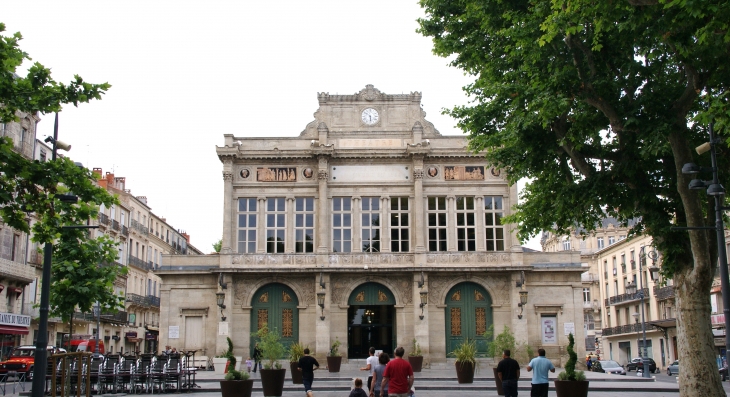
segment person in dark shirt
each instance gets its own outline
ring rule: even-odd
[[[349,397],[367,397],[367,395],[363,389],[362,390],[363,383],[362,379],[358,378],[356,378],[354,382],[355,389],[351,390]]]
[[[517,361],[510,357],[511,353],[509,349],[503,350],[503,360],[500,361],[497,367],[498,376],[501,382],[505,397],[517,397],[518,395],[517,383],[520,376],[520,367]]]
[[[299,359],[298,366],[298,370],[302,372],[302,376],[303,384],[307,397],[313,397],[312,385],[313,381],[313,371],[319,368],[319,364],[315,358],[310,356],[310,352],[309,348],[304,348],[304,356]]]
[[[254,363],[253,372],[256,373],[257,369],[261,369],[262,353],[261,349],[259,347],[257,342],[254,347]]]

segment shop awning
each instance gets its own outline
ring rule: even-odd
[[[663,319],[651,321],[647,321],[646,323],[661,328],[673,328],[677,326],[676,318],[671,318],[669,319]]]
[[[4,325],[0,325],[0,334],[26,335],[30,334],[29,333],[29,329],[24,327],[20,327]]]

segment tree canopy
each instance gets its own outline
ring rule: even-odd
[[[468,136],[470,149],[484,154],[489,162],[505,170],[511,183],[523,178],[530,178],[509,221],[515,225],[522,240],[547,229],[563,235],[579,224],[591,231],[606,214],[622,220],[640,219],[632,232],[650,234],[662,255],[662,272],[675,280],[680,315],[687,326],[680,328],[680,339],[696,337],[702,353],[689,355],[689,344],[680,344],[683,367],[682,395],[716,395],[721,392],[719,378],[690,368],[712,359],[712,336],[709,330],[709,292],[716,255],[715,235],[709,231],[672,231],[671,226],[714,226],[713,201],[686,187],[691,178],[681,173],[682,164],[692,162],[709,167],[710,155],[699,156],[692,149],[708,140],[707,125],[713,121],[720,133],[728,136],[730,67],[729,3],[649,0],[610,1],[518,0],[420,0],[427,16],[419,20],[420,33],[433,38],[435,54],[451,59],[451,64],[475,78],[464,90],[471,100],[470,104],[448,110]],[[728,177],[727,145],[721,145],[720,162],[721,177]]]

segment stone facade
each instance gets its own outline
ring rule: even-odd
[[[470,153],[464,136],[442,136],[426,118],[420,105],[421,93],[388,95],[369,85],[353,95],[317,94],[319,109],[298,137],[261,138],[224,135],[224,145],[215,149],[222,163],[224,184],[222,247],[220,254],[200,256],[163,256],[163,267],[155,273],[162,279],[160,342],[185,350],[198,350],[198,355],[213,356],[225,350],[227,336],[233,340],[236,356],[250,356],[254,341],[250,335],[265,324],[278,330],[286,343],[297,341],[309,346],[317,357],[324,357],[336,339],[342,343],[340,352],[347,358],[361,358],[370,345],[391,353],[398,345],[408,348],[415,337],[427,362],[445,362],[451,349],[466,338],[475,339],[484,353],[487,341],[480,335],[493,324],[497,334],[507,325],[520,341],[545,348],[559,363],[567,345],[567,330],[575,328],[581,341],[583,326],[580,273],[584,272],[577,252],[541,253],[522,249],[511,226],[500,223],[517,201],[517,188],[509,185],[503,172],[487,164],[482,156]],[[528,303],[520,308],[520,283],[528,292]],[[216,295],[224,297],[220,308],[216,303]]]

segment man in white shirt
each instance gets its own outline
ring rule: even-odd
[[[372,373],[373,369],[378,362],[378,358],[375,355],[375,348],[370,346],[369,351],[369,356],[366,361],[366,366],[359,369],[366,371],[370,374],[373,374]],[[369,389],[372,379],[372,375],[368,376],[368,381],[367,385]]]

